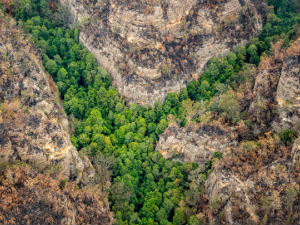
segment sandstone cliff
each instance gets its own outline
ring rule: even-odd
[[[225,223],[226,224],[299,224],[299,215],[300,210],[298,202],[299,198],[299,139],[291,146],[286,147],[281,144],[276,137],[267,135],[266,137],[262,138],[257,142],[244,142],[237,148],[231,150],[220,162],[216,163],[214,170],[206,182],[206,191],[208,196],[212,218],[210,223],[215,224]]]
[[[64,177],[80,180],[84,168],[84,165],[77,152],[70,142],[70,137],[68,133],[68,121],[59,100],[59,96],[52,78],[44,72],[39,58],[37,57],[38,53],[28,42],[23,34],[13,25],[13,19],[6,23],[5,18],[1,18],[1,31],[5,33],[0,38],[1,47],[0,52],[1,56],[0,79],[1,117],[0,116],[1,125],[0,133],[1,139],[1,159],[7,161],[18,160],[35,162],[46,166],[55,163],[61,164],[61,171]]]
[[[252,119],[256,125],[256,131],[257,133],[266,131],[270,129],[278,131],[289,128],[299,130],[300,128],[300,47],[300,40],[298,39],[292,46],[285,50],[280,49],[281,43],[277,43],[273,48],[273,55],[270,57],[265,57],[260,64],[253,92],[254,98],[249,111],[252,115]]]
[[[98,223],[105,224],[110,224],[112,219],[109,210],[106,194],[87,190],[94,186],[95,171],[89,159],[85,156],[80,157],[75,147],[71,144],[68,129],[68,121],[61,105],[56,87],[49,75],[45,73],[38,53],[30,43],[29,38],[20,31],[13,20],[0,12],[0,28],[1,32],[0,41],[0,161],[1,165],[0,178],[1,199],[0,206],[0,224],[94,224]],[[90,183],[89,187],[77,190],[76,185],[84,186]],[[66,191],[60,190],[69,182]],[[13,166],[16,162],[20,162],[17,166]],[[95,193],[100,195],[94,199]]]
[[[206,190],[210,204],[211,224],[218,224],[222,223],[229,224],[299,224],[299,185],[300,153],[299,138],[292,144],[283,144],[275,133],[287,129],[294,129],[299,136],[300,110],[299,104],[300,94],[300,72],[299,68],[300,40],[298,39],[287,49],[281,49],[281,43],[277,43],[273,48],[273,54],[263,59],[258,69],[253,94],[253,100],[249,110],[254,126],[253,131],[254,135],[262,132],[271,131],[266,133],[255,141],[243,141],[236,147],[229,148],[224,154],[224,158],[215,164],[215,168],[206,182]]]
[[[169,159],[177,160],[183,162],[196,162],[202,170],[205,168],[205,163],[211,159],[216,152],[222,152],[230,146],[233,146],[237,144],[237,135],[236,131],[232,128],[224,126],[220,124],[202,124],[204,125],[199,125],[181,128],[174,126],[169,126],[161,136],[157,145],[156,150],[160,152],[164,158]]]
[[[252,70],[254,79],[253,84],[247,86],[254,89],[244,88],[245,84],[238,90],[239,99],[243,113],[247,112],[250,122],[247,127],[240,125],[230,126],[218,123],[214,120],[207,125],[194,125],[188,128],[169,127],[160,137],[157,149],[166,158],[174,159],[182,161],[193,161],[202,166],[210,159],[215,151],[222,151],[223,158],[219,160],[214,160],[214,169],[205,182],[205,193],[197,204],[197,216],[204,218],[208,224],[270,224],[274,225],[285,224],[300,224],[300,210],[299,206],[300,180],[299,174],[300,164],[300,138],[296,139],[293,144],[282,141],[278,133],[286,129],[293,129],[299,136],[300,110],[300,65],[299,61],[300,53],[300,39],[284,50],[280,42],[273,46],[273,54],[264,57],[256,70]]]
[[[261,30],[265,6],[262,1],[252,0],[242,0],[202,1],[190,0],[186,1],[172,0],[149,0],[145,1],[127,0],[96,1],[82,0],[78,1],[72,0],[60,0],[63,4],[67,5],[73,16],[73,21],[78,21],[81,26],[80,40],[97,58],[101,66],[107,69],[112,74],[113,82],[120,94],[132,102],[143,104],[153,104],[156,100],[163,99],[168,92],[176,92],[185,86],[187,82],[198,77],[209,59],[213,56],[223,55],[235,46],[244,43]]]
[[[35,168],[23,163],[9,164],[5,166],[1,165],[0,178],[0,223],[10,225],[30,224],[39,225],[51,224],[52,225],[79,225],[112,224],[112,216],[110,212],[106,194],[100,192],[99,187],[94,185],[86,186],[80,189],[74,182],[68,182],[64,180],[60,181],[53,177],[51,173],[40,172]]]

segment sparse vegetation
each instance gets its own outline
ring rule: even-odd
[[[74,182],[67,182],[66,179],[59,181],[50,175],[37,170],[30,165],[23,162],[11,162],[13,163],[0,164],[0,198],[1,196],[0,205],[1,211],[0,224],[21,224],[25,223],[30,224],[65,224],[65,221],[73,220],[79,224],[108,224],[112,219],[105,202],[103,199],[107,196],[97,188],[86,187],[79,190]]]

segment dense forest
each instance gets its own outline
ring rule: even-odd
[[[53,78],[57,85],[64,108],[71,122],[72,136],[72,142],[78,150],[89,155],[98,169],[99,180],[103,185],[103,189],[110,192],[111,208],[115,215],[116,223],[120,225],[136,224],[151,225],[156,224],[166,225],[201,224],[201,220],[194,216],[196,203],[194,199],[199,199],[203,194],[204,188],[203,183],[212,169],[212,161],[208,162],[205,171],[199,171],[195,163],[181,163],[165,159],[154,149],[160,134],[164,132],[170,122],[174,122],[182,126],[214,119],[214,117],[221,117],[228,123],[235,124],[243,120],[247,125],[251,126],[247,115],[240,106],[235,93],[240,84],[248,79],[247,72],[250,68],[259,64],[261,57],[265,54],[270,54],[271,44],[283,39],[283,47],[287,47],[291,41],[299,34],[300,18],[295,0],[267,0],[270,7],[263,30],[260,35],[252,40],[245,46],[240,46],[222,58],[212,58],[198,81],[194,80],[178,93],[169,93],[163,103],[158,102],[152,107],[144,107],[134,104],[128,105],[111,84],[108,72],[99,67],[96,59],[79,41],[80,24],[74,24],[71,29],[67,25],[68,13],[65,8],[44,0],[19,0],[0,6],[14,16],[22,28],[31,35],[32,40],[38,47],[43,59],[44,67]],[[288,130],[283,138],[286,142],[290,138]],[[222,154],[215,154],[214,158],[220,158]],[[201,115],[194,111],[202,111]],[[112,186],[106,185],[111,181]]]

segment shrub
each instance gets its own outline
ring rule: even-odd
[[[288,129],[281,131],[279,134],[279,136],[282,142],[286,145],[290,144],[288,143],[292,143],[292,142],[297,136],[296,132],[295,131],[290,129]]]

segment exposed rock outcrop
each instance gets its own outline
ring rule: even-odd
[[[253,122],[234,127],[229,127],[221,124],[213,129],[199,129],[202,127],[186,128],[170,127],[161,135],[157,148],[165,158],[173,158],[182,161],[192,161],[203,165],[212,155],[216,151],[222,151],[223,158],[214,160],[213,171],[205,182],[205,193],[197,202],[197,215],[206,220],[207,224],[228,224],[233,225],[256,224],[270,224],[274,225],[287,224],[300,224],[300,209],[299,205],[300,195],[300,137],[292,143],[282,140],[277,133],[286,129],[292,129],[299,136],[300,110],[300,75],[299,70],[300,40],[298,39],[291,44],[286,50],[282,48],[281,43],[277,43],[273,48],[273,55],[265,56],[257,69],[253,70],[255,82],[253,89],[242,86],[238,89],[241,102],[241,109],[248,113]],[[228,145],[234,141],[236,145]],[[199,177],[197,181],[202,182]]]
[[[218,163],[206,182],[206,190],[210,202],[211,214],[213,215],[211,224],[299,224],[300,209],[298,204],[299,198],[299,151],[299,138],[295,143],[292,151],[292,146],[285,147],[277,141],[275,137],[268,136],[255,143],[242,143],[239,148],[233,149]],[[291,152],[297,152],[293,160],[291,160]]]
[[[299,178],[300,160],[300,138],[296,139],[293,144],[283,143],[275,133],[287,129],[293,129],[299,136],[300,110],[300,76],[299,67],[300,41],[299,39],[286,49],[282,49],[279,42],[273,48],[273,54],[263,59],[259,66],[254,89],[254,98],[249,111],[255,126],[254,132],[261,133],[269,131],[255,141],[242,141],[238,147],[231,147],[224,153],[224,157],[216,163],[213,171],[206,182],[206,191],[210,204],[211,224],[270,224],[274,225],[285,224],[300,224],[299,192],[300,188]]]
[[[75,148],[70,141],[70,137],[68,133],[68,121],[60,102],[57,90],[53,80],[49,75],[44,72],[42,65],[37,52],[29,42],[27,38],[13,25],[14,21],[1,17],[1,28],[2,34],[0,38],[0,55],[1,59],[0,72],[0,93],[1,109],[0,124],[0,152],[1,160],[8,161],[20,160],[26,162],[34,162],[46,166],[53,164],[59,164],[61,167],[61,172],[64,177],[79,181],[85,168],[84,165]]]
[[[100,193],[100,187],[94,183],[95,170],[89,159],[84,155],[80,157],[75,147],[71,144],[68,129],[68,121],[60,102],[56,87],[52,79],[44,70],[38,53],[31,44],[28,37],[21,32],[10,17],[4,15],[0,10],[0,28],[1,32],[0,41],[0,194],[0,224],[73,224],[112,224],[112,216],[110,212],[106,193]]]
[[[278,131],[285,129],[289,129],[300,130],[300,50],[300,41],[299,39],[291,46],[285,50],[281,50],[281,43],[277,43],[273,48],[273,55],[270,57],[265,57],[260,64],[253,92],[255,96],[249,111],[253,118],[254,123],[256,126],[256,133],[268,131],[271,126],[273,130]]]
[[[131,102],[143,104],[153,104],[156,100],[163,99],[168,92],[176,92],[185,86],[188,81],[197,78],[210,58],[214,56],[223,55],[235,46],[244,43],[261,30],[265,6],[262,1],[254,0],[238,0],[204,1],[189,0],[185,1],[173,0],[150,0],[146,1],[126,0],[96,1],[82,0],[78,1],[72,0],[60,0],[63,4],[67,5],[73,16],[73,21],[79,21],[82,25],[80,40],[97,58],[100,64],[110,72],[113,79],[113,85],[117,87],[119,93]]]
[[[222,152],[228,147],[237,144],[237,133],[233,129],[216,124],[207,125],[206,124],[194,126],[180,128],[176,126],[168,127],[165,131],[160,137],[159,141],[157,145],[156,150],[160,152],[164,158],[169,159],[177,160],[183,162],[196,162],[202,169],[205,167],[205,163],[212,158],[215,152]]]
[[[19,163],[14,165],[8,165],[5,169],[1,168],[0,177],[0,224],[15,225],[26,224],[43,225],[47,224],[60,225],[79,225],[112,224],[112,216],[110,212],[106,194],[102,193],[98,186],[86,186],[79,190],[74,182],[68,182],[65,180],[60,181],[45,173],[41,173],[27,165],[23,163]]]

